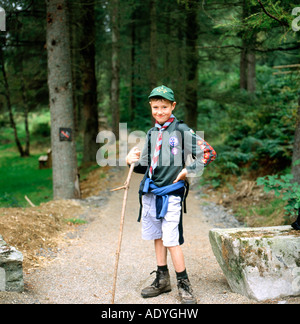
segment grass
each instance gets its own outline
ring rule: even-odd
[[[87,223],[87,221],[79,218],[70,218],[63,220],[70,225],[83,225]]]
[[[47,132],[47,126],[50,122],[50,113],[47,111],[37,114],[37,113],[30,114],[29,122],[31,134],[31,157],[21,158],[17,150],[12,129],[9,125],[7,115],[3,114],[1,117],[0,140],[0,207],[29,207],[28,202],[24,199],[25,194],[35,205],[52,200],[52,169],[39,169],[38,159],[40,155],[44,155],[50,146],[50,138]],[[21,143],[25,143],[25,131],[23,119],[21,115],[16,114],[16,121],[18,133]]]
[[[243,222],[248,226],[252,227],[271,226],[285,225],[290,223],[285,216],[285,211],[284,207],[286,202],[281,199],[276,198],[270,199],[263,201],[258,202],[257,205],[250,205],[246,208],[242,205],[236,208],[236,216],[239,220]]]
[[[11,152],[4,154],[3,150],[0,149],[1,154],[0,163],[0,207],[28,207],[28,202],[24,199],[25,194],[35,205],[52,200],[52,169],[47,169],[39,170],[38,161],[39,154],[34,154],[27,158],[20,158],[17,153]]]
[[[25,199],[25,195],[37,206],[53,199],[52,182],[52,169],[39,169],[38,159],[41,155],[45,155],[51,146],[50,133],[50,113],[49,108],[39,112],[29,113],[29,120],[30,142],[30,157],[21,158],[16,147],[13,131],[9,124],[9,118],[7,113],[0,114],[0,207],[4,208],[11,207],[28,207],[29,205]],[[14,113],[19,139],[24,146],[25,140],[25,128],[23,115],[19,113]],[[78,162],[79,167],[82,160],[83,145],[82,136],[78,136],[76,140],[76,146]],[[90,172],[99,167],[98,165],[93,165],[88,167],[80,168],[80,172],[81,180],[84,180]]]

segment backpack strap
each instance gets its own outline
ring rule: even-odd
[[[142,200],[143,190],[143,186],[148,174],[151,164],[151,132],[156,128],[154,127],[150,129],[148,135],[148,167],[146,172],[144,176],[142,181],[141,182],[139,190],[139,199],[140,207],[139,211],[138,222],[142,221],[141,220],[142,212]]]
[[[175,130],[180,132],[181,133],[182,145],[181,143],[182,149],[182,165],[186,164],[185,163],[184,158],[185,158],[184,154],[184,133],[179,127],[180,124],[184,124],[184,121],[182,120],[178,120],[180,121],[176,121]],[[185,213],[187,213],[186,199],[188,195],[189,191],[189,184],[188,180],[185,180],[185,193],[182,202],[183,202],[184,212]]]

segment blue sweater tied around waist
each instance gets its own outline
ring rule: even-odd
[[[166,214],[168,209],[169,195],[173,195],[180,196],[182,199],[184,194],[185,181],[181,180],[177,182],[167,186],[161,187],[157,187],[154,183],[150,178],[146,178],[144,186],[143,189],[143,193],[145,194],[150,192],[156,195],[156,218],[159,219],[164,218]]]

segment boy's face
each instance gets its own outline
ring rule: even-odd
[[[150,100],[150,104],[152,111],[152,115],[155,120],[160,124],[163,125],[170,117],[176,105],[176,102],[173,102],[173,103],[168,100],[164,99],[152,99]]]

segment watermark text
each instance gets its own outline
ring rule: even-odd
[[[298,16],[292,21],[292,27],[293,31],[298,32],[300,29],[300,7],[295,7],[292,12],[293,17],[294,16]]]
[[[150,138],[144,131],[136,131],[129,133],[127,127],[127,123],[119,123],[119,141],[117,141],[115,134],[111,131],[105,130],[98,133],[96,140],[97,143],[102,144],[96,155],[96,160],[99,166],[127,166],[126,159],[128,152],[132,147],[136,147],[141,153],[141,157],[138,164],[142,166],[149,166],[150,162],[148,158],[152,157],[156,148],[156,141],[158,137],[158,131],[152,130]],[[163,135],[163,147],[160,152],[159,166],[168,166],[182,167],[193,164],[189,173],[189,177],[198,177],[202,175],[204,166],[210,159],[215,159],[208,153],[211,148],[204,140],[204,132],[200,131],[195,132],[190,130],[182,132],[177,130],[170,132],[166,130]],[[196,156],[197,158],[197,163],[193,163]]]
[[[0,31],[6,31],[6,13],[4,9],[0,7]]]

